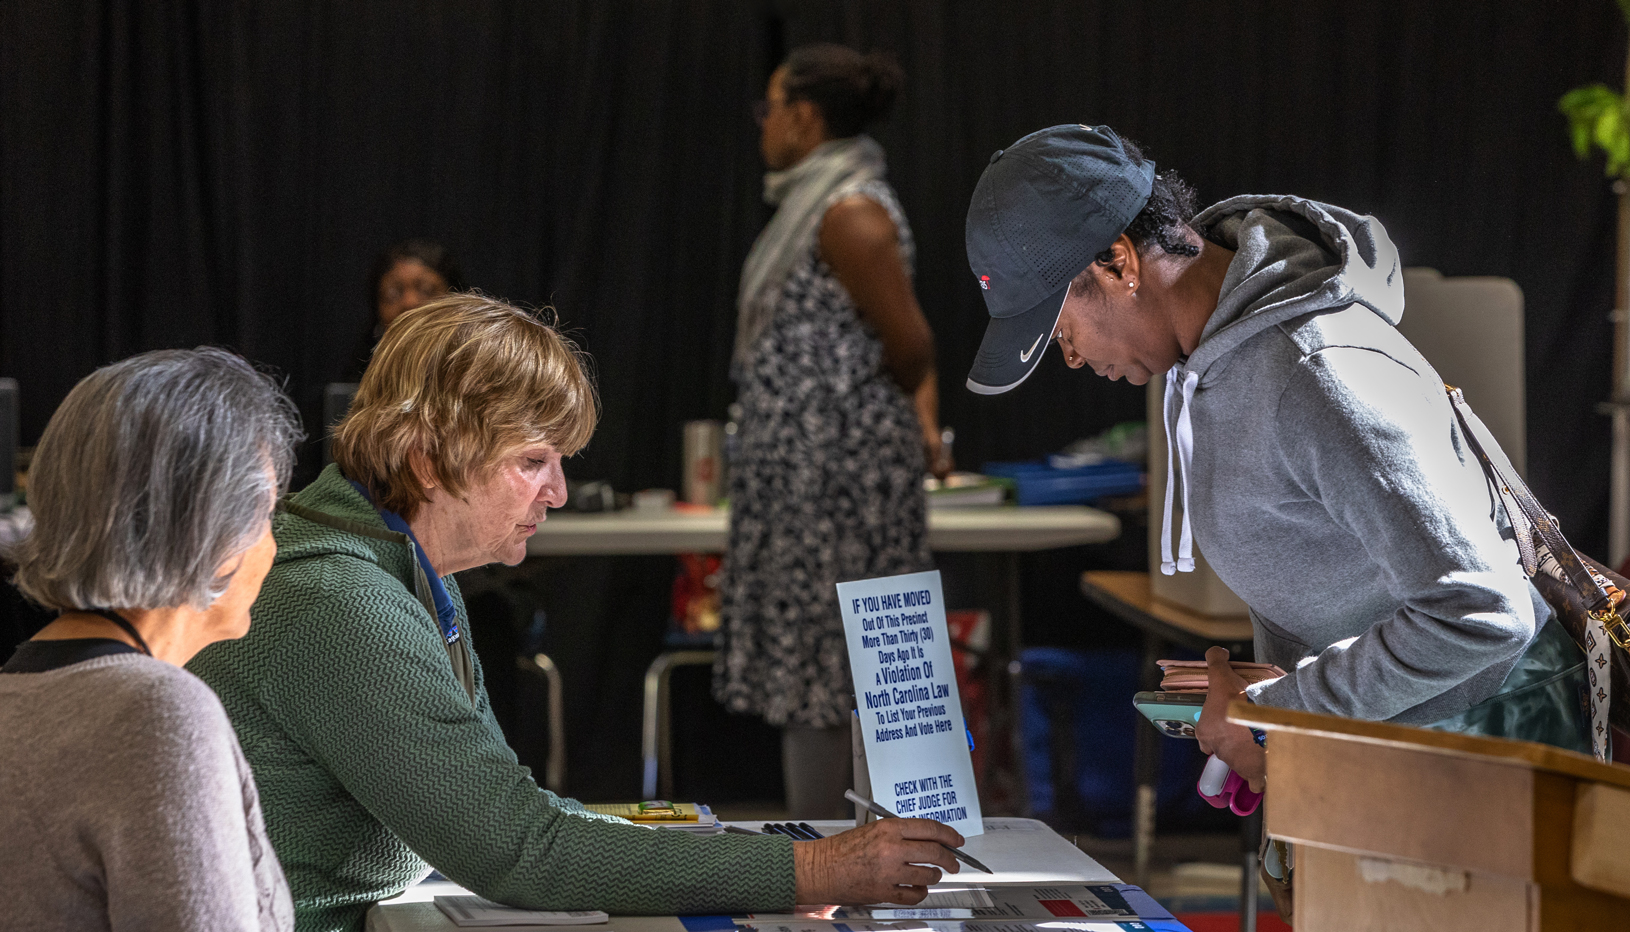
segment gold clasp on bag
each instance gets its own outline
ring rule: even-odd
[[[1590,613],[1591,617],[1601,623],[1609,637],[1622,649],[1630,650],[1630,627],[1622,616],[1612,609],[1602,609]]]

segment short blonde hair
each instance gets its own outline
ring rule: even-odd
[[[333,456],[343,474],[367,487],[378,504],[410,520],[427,497],[410,464],[410,454],[422,454],[438,486],[458,497],[506,456],[523,447],[545,442],[567,457],[585,447],[598,421],[597,400],[582,351],[548,322],[500,300],[475,292],[447,296],[401,315],[388,328],[374,352],[349,412],[333,430]]]

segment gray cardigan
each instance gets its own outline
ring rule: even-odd
[[[284,930],[292,928],[292,905],[282,871],[266,837],[253,777],[218,698],[203,682],[180,668],[145,656],[126,654],[101,657],[46,672],[0,674],[0,893],[10,929],[143,930]]]

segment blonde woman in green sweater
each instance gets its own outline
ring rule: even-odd
[[[207,649],[189,666],[221,695],[260,785],[269,835],[287,874],[300,930],[360,930],[369,904],[396,895],[434,868],[483,896],[522,907],[652,914],[782,910],[796,903],[919,902],[942,869],[957,870],[938,842],[962,844],[954,830],[924,820],[888,820],[817,842],[729,835],[706,837],[655,831],[587,813],[580,804],[540,789],[506,744],[490,708],[454,573],[482,564],[521,562],[528,536],[566,498],[560,460],[586,445],[595,423],[595,398],[577,349],[550,326],[509,305],[478,295],[454,295],[401,315],[377,347],[348,417],[335,429],[335,464],[286,504],[273,525],[279,553],[254,610],[250,636]]]

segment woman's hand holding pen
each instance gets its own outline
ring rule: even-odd
[[[1266,768],[1265,750],[1257,744],[1249,728],[1226,721],[1227,707],[1232,700],[1245,697],[1246,684],[1229,663],[1227,648],[1213,647],[1206,652],[1209,681],[1207,696],[1196,731],[1201,751],[1219,757],[1246,781],[1251,791],[1261,793],[1265,784]]]
[[[942,871],[958,872],[958,864],[942,844],[958,848],[966,842],[958,832],[938,822],[920,819],[885,819],[817,841],[794,842],[796,901],[801,904],[861,905],[885,901],[912,906],[925,898],[928,886],[939,881]]]

